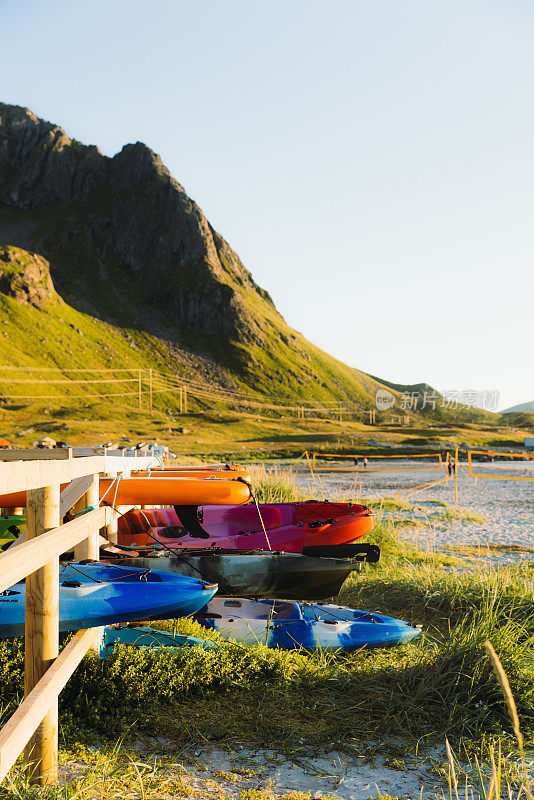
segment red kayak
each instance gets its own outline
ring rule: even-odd
[[[250,504],[245,506],[229,505],[151,509],[129,511],[118,520],[118,544],[140,547],[158,545],[172,549],[203,550],[213,549],[234,550],[248,550],[265,549],[288,552],[301,553],[302,549],[319,545],[340,545],[351,544],[371,531],[375,527],[374,515],[368,507],[356,504],[321,501],[309,501],[297,503],[259,504],[261,519],[256,505]]]

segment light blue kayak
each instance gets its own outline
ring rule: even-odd
[[[155,648],[159,650],[164,649],[199,647],[205,649],[218,647],[217,643],[205,639],[158,630],[147,626],[125,627],[112,627],[106,626],[103,631],[100,647],[100,658],[106,658],[112,655],[116,645],[125,645],[134,649]]]
[[[114,566],[101,562],[60,564],[59,589],[60,632],[144,619],[161,619],[188,616],[199,610],[213,597],[218,587],[200,580],[176,574],[140,568]],[[20,582],[0,594],[0,638],[24,635],[25,597],[25,584]]]
[[[406,644],[421,633],[420,627],[374,612],[361,611],[325,603],[299,603],[295,601],[251,600],[240,598],[214,597],[194,618],[204,627],[216,630],[226,639],[232,639],[248,645],[262,643],[270,647],[291,650],[295,649],[320,650],[331,652],[346,652],[362,648],[368,649]]]

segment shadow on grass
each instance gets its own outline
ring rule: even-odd
[[[67,741],[116,738],[140,734],[169,737],[178,743],[239,741],[278,748],[297,747],[301,741],[318,744],[399,736],[430,741],[446,735],[451,739],[478,739],[510,728],[501,692],[483,647],[486,639],[492,640],[509,678],[525,734],[534,731],[534,655],[531,640],[518,622],[501,620],[486,608],[458,623],[448,634],[435,633],[407,647],[357,652],[342,656],[270,650],[262,646],[244,647],[228,641],[213,649],[161,650],[117,648],[113,657],[102,662],[87,656],[61,695],[61,727]],[[19,642],[10,647],[4,643],[0,646],[1,679],[0,702],[12,707],[22,691],[23,651]],[[186,620],[189,632],[196,624]]]

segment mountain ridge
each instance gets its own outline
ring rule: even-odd
[[[259,286],[236,254],[154,152],[142,143],[127,144],[113,157],[103,155],[95,145],[86,145],[69,137],[61,127],[41,119],[26,108],[0,103],[0,243],[22,249],[48,261],[58,300],[90,318],[98,320],[114,330],[116,362],[130,357],[117,337],[136,342],[138,356],[143,350],[147,361],[158,352],[158,367],[178,371],[201,369],[207,380],[273,397],[323,401],[349,401],[362,408],[373,407],[375,390],[386,384],[329,356],[288,326],[265,289]],[[30,345],[19,328],[16,358],[28,364],[38,351],[40,362],[66,366],[45,336]],[[52,305],[46,312],[28,308],[27,314],[60,314]],[[102,361],[109,366],[110,354],[103,350]],[[37,318],[31,325],[43,328],[43,317]],[[4,313],[13,308],[5,299]]]
[[[500,414],[519,413],[523,412],[528,413],[534,413],[534,401],[526,401],[528,402],[521,403],[505,409],[499,413],[502,413]]]

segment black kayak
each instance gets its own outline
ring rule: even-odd
[[[162,572],[171,572],[219,584],[219,591],[223,594],[252,598],[260,597],[265,598],[319,600],[336,596],[344,582],[351,572],[360,568],[359,563],[347,558],[329,558],[306,555],[265,551],[223,552],[198,555],[198,551],[180,551],[179,555],[166,554],[154,557],[121,558],[119,563],[113,557],[113,562],[131,566],[156,569]],[[101,558],[111,562],[110,557],[102,553]]]

